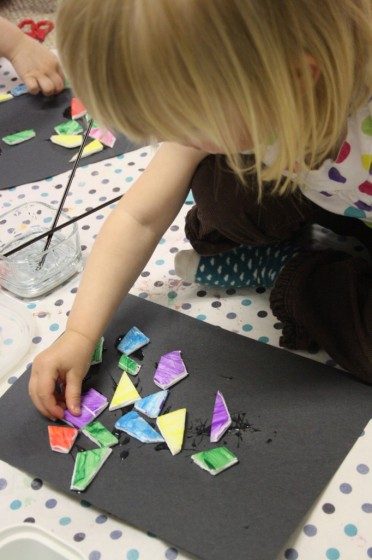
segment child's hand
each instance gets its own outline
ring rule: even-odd
[[[47,48],[26,35],[22,34],[22,38],[17,41],[12,53],[10,53],[9,58],[15,69],[18,75],[25,84],[31,94],[36,94],[40,92],[48,96],[61,92],[64,86],[63,74],[57,57]]]
[[[31,376],[29,384],[29,393],[33,402],[38,410],[44,415],[52,419],[62,418],[66,407],[75,415],[80,414],[80,401],[82,381],[89,368],[94,347],[94,343],[78,332],[68,330],[50,346],[36,357],[33,363]],[[62,390],[56,390],[56,384],[62,386]]]

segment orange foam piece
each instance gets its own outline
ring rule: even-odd
[[[83,104],[78,98],[74,97],[71,100],[71,118],[75,120],[81,118],[88,112]]]
[[[52,450],[57,452],[64,453],[68,453],[72,447],[75,441],[78,434],[78,430],[76,428],[64,426],[52,426],[48,426],[49,440],[50,446]]]

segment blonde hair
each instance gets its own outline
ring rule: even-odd
[[[57,39],[63,65],[75,91],[95,118],[139,142],[150,142],[157,138],[176,141],[199,137],[206,138],[222,148],[234,172],[243,180],[247,169],[236,148],[238,129],[249,135],[252,140],[260,189],[264,180],[276,180],[275,192],[282,193],[294,188],[296,182],[289,172],[285,181],[280,181],[286,170],[304,170],[318,166],[338,144],[349,115],[365,102],[372,91],[372,0],[64,0],[58,16]],[[264,154],[274,138],[278,147],[274,161],[268,166],[263,165]],[[319,80],[314,80],[307,55],[314,57],[320,72]]]

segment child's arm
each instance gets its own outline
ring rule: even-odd
[[[65,384],[65,402],[72,413],[79,413],[80,397],[82,380],[88,370],[93,349],[119,303],[129,290],[150,257],[163,233],[174,219],[183,203],[193,174],[198,164],[208,154],[176,144],[166,143],[161,146],[148,167],[110,215],[100,232],[88,261],[64,334],[49,348],[34,360],[29,390],[32,400],[41,413],[50,417],[62,418],[63,409],[56,399],[55,384],[59,377]]]
[[[47,49],[47,48],[25,34],[16,26],[0,16],[0,57],[6,57],[13,65],[18,75],[27,87],[30,93],[35,94],[41,92],[46,95],[51,95],[60,92],[64,86],[63,74],[57,57]]]

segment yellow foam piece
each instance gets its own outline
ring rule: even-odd
[[[84,149],[83,148],[82,156],[80,157],[84,158],[99,152],[103,150],[104,148],[103,144],[98,140],[94,140],[87,145],[86,145]],[[75,154],[70,160],[70,162],[74,162],[77,158],[77,154]]]
[[[181,451],[183,443],[186,417],[186,407],[160,416],[157,418],[156,423],[160,431],[172,454],[175,455]]]
[[[372,154],[362,154],[361,158],[361,162],[363,167],[366,171],[370,172],[370,171],[372,164]]]
[[[140,399],[141,397],[136,388],[130,379],[127,373],[125,371],[121,377],[114,394],[110,404],[109,409],[111,411],[127,406],[134,403],[135,401]]]
[[[13,99],[13,95],[9,93],[1,93],[0,96],[0,103],[8,101],[12,99]]]
[[[81,146],[83,140],[83,136],[82,135],[78,135],[62,134],[61,135],[57,134],[58,135],[52,135],[50,138],[51,142],[57,145],[67,148],[75,148]]]

